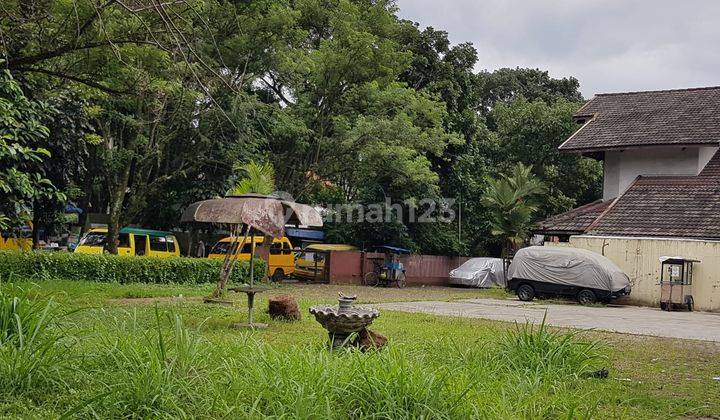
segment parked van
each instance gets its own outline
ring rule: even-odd
[[[158,257],[171,257],[180,255],[179,248],[176,237],[169,232],[137,228],[126,227],[121,229],[119,233],[118,255],[128,255]],[[88,231],[81,239],[74,252],[89,254],[101,254],[105,252],[107,248],[106,244],[107,228],[96,228]]]
[[[293,273],[295,269],[294,261],[295,259],[291,243],[287,237],[274,238],[269,250],[268,263],[268,275],[272,281],[281,281],[284,277]],[[223,259],[230,252],[236,253],[238,261],[249,261],[253,245],[257,247],[264,242],[264,236],[255,236],[252,238],[246,238],[241,247],[240,243],[244,238],[235,238],[232,244],[230,237],[224,238],[217,242],[210,251],[208,258],[213,259]]]
[[[325,259],[328,253],[332,251],[359,251],[357,247],[345,244],[311,244],[306,246],[296,259],[294,277],[305,280],[322,280],[324,275]]]
[[[537,296],[564,296],[575,297],[580,304],[592,304],[599,300],[605,302],[630,294],[631,288],[628,276],[616,265],[606,257],[586,249],[545,246],[530,246],[517,251],[508,270],[507,289],[515,292],[521,301],[531,301]]]
[[[4,232],[0,233],[0,251],[28,251],[32,250],[32,237],[28,236],[33,232],[28,232],[28,235],[25,235],[25,230],[21,236],[15,236],[8,232]]]

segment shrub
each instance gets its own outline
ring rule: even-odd
[[[163,258],[132,256],[98,255],[67,253],[0,251],[0,278],[6,278],[10,276],[39,279],[54,278],[69,280],[81,280],[99,282],[124,283],[195,284],[213,282],[217,280],[223,260],[199,259],[180,257]],[[238,261],[234,269],[232,281],[241,283],[247,281],[249,272],[249,263],[245,261]],[[266,272],[263,260],[256,260],[256,273]],[[255,278],[262,278],[257,273]]]

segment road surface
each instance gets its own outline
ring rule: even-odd
[[[691,339],[720,342],[720,313],[694,312],[668,312],[653,308],[630,306],[584,306],[573,304],[545,304],[541,302],[522,302],[518,300],[480,299],[469,299],[450,302],[430,301],[387,303],[372,305],[380,309],[484,319],[524,323],[528,321],[539,325],[547,312],[546,325],[583,329],[592,329],[623,333],[684,339]]]

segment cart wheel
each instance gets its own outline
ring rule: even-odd
[[[363,281],[363,285],[369,286],[373,287],[378,285],[380,280],[378,274],[375,272],[369,272],[364,276]]]
[[[406,284],[406,277],[404,272],[400,272],[398,275],[396,282],[398,288],[404,288]]]
[[[535,296],[535,291],[533,287],[529,284],[523,283],[517,289],[516,293],[518,297],[522,301],[532,301]]]
[[[592,290],[588,289],[583,289],[578,292],[577,296],[577,300],[580,304],[585,305],[594,304],[597,300],[597,298],[595,294]]]
[[[660,309],[664,311],[669,311],[669,306],[667,302],[661,302],[660,305]]]
[[[694,308],[694,300],[692,296],[687,296],[686,299],[686,306],[688,311],[692,312]]]

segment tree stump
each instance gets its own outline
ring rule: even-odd
[[[381,348],[387,344],[388,339],[383,335],[379,333],[369,330],[365,328],[358,333],[355,339],[352,344],[357,347],[364,352],[369,350]]]
[[[276,319],[283,319],[293,321],[300,319],[300,313],[298,304],[295,298],[291,295],[282,295],[278,296],[275,296],[269,299],[269,303],[268,312],[271,318]]]

